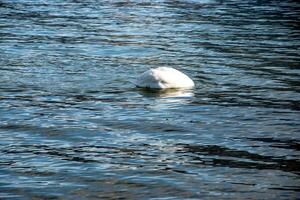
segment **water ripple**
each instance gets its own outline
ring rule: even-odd
[[[14,1],[2,0],[0,6],[0,199],[64,199],[68,198],[89,199],[258,199],[293,199],[299,196],[300,141],[299,104],[300,99],[299,64],[300,33],[299,28],[299,4],[294,1],[266,1],[170,0],[143,1],[139,0],[125,1],[64,1],[22,0]],[[196,89],[182,91],[174,90],[159,92],[136,89],[133,83],[136,76],[146,70],[158,66],[175,67],[189,75],[196,83]]]

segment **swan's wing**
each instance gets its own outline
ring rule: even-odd
[[[158,89],[173,88],[189,88],[194,86],[194,82],[186,75],[179,71],[175,69],[166,67],[160,67],[158,68],[149,70],[140,75],[137,79],[136,84],[137,87],[154,88]]]
[[[159,78],[155,72],[154,69],[150,69],[142,74],[137,78],[136,83],[135,83],[137,87],[151,88],[155,88],[159,89],[162,88],[160,84]]]

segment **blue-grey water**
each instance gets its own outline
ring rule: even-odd
[[[296,199],[300,197],[300,44],[300,5],[297,1],[213,0],[88,0],[84,1],[70,0],[0,0],[0,199],[187,199]],[[148,69],[160,66],[174,67],[189,75],[196,82],[196,88],[188,91],[155,92],[139,90],[133,84],[136,76]]]

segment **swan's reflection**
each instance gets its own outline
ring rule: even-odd
[[[193,97],[194,95],[194,94],[193,90],[189,89],[166,89],[162,90],[152,89],[139,89],[140,94],[141,94],[146,97],[159,97],[163,98],[172,97]]]
[[[183,103],[187,101],[192,97],[194,96],[194,94],[193,90],[189,89],[166,89],[162,90],[144,89],[139,89],[139,93],[145,97],[152,98],[157,98],[158,101],[166,103],[167,102],[169,103],[174,102]]]

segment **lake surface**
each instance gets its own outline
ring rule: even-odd
[[[300,197],[300,50],[299,4],[295,1],[274,1],[148,0],[108,1],[44,0],[0,0],[0,199],[187,199],[296,199]],[[160,66],[174,67],[189,75],[196,82],[196,88],[188,91],[153,92],[136,89],[133,83],[136,76],[148,69]]]

